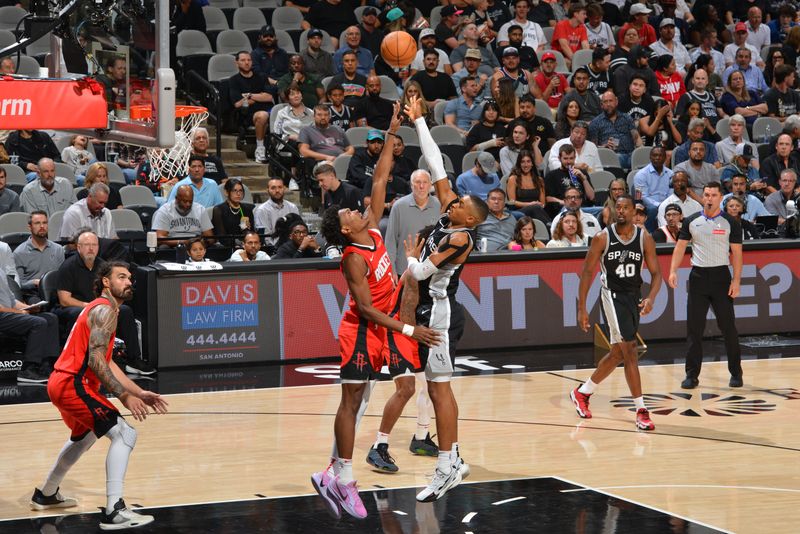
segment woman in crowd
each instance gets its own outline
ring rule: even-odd
[[[748,128],[750,128],[757,118],[767,113],[767,106],[756,93],[751,94],[747,89],[742,71],[733,71],[729,77],[725,92],[720,100],[720,104],[726,114],[731,115],[738,113],[745,118]]]
[[[528,150],[520,150],[516,163],[512,169],[507,182],[507,190],[508,202],[512,210],[520,212],[527,216],[533,217],[542,221],[547,225],[551,224],[551,219],[544,209],[545,201],[545,185],[534,164],[534,158],[532,152]]]
[[[224,183],[224,188],[227,198],[225,202],[214,207],[212,213],[212,223],[214,227],[214,234],[218,236],[230,236],[220,240],[227,246],[233,246],[237,238],[241,238],[247,230],[254,230],[253,204],[242,202],[245,193],[244,186],[238,178],[230,178]]]
[[[299,150],[299,132],[305,126],[314,125],[313,111],[302,102],[302,92],[297,82],[291,82],[285,91],[283,97],[288,104],[277,111],[274,126],[274,133],[281,137],[290,146],[296,150]],[[284,177],[284,185],[294,190],[299,188],[293,177]],[[292,170],[292,175],[296,175],[296,167],[299,162],[292,153],[288,153]]]
[[[422,95],[421,87],[417,81],[411,80],[406,81],[401,100],[401,109],[405,109],[406,106],[409,105],[409,99],[413,97],[419,98],[419,102],[422,109],[422,113],[429,128],[436,126],[433,110],[428,107]],[[401,125],[408,126],[414,128],[414,124],[408,118],[404,113]]]
[[[583,227],[577,212],[573,210],[569,210],[562,215],[557,224],[551,240],[547,243],[546,248],[562,248],[569,247],[586,246],[588,241],[583,232]]]
[[[535,228],[533,218],[524,216],[517,221],[512,239],[508,245],[508,250],[516,251],[529,250],[537,250],[545,248],[545,244],[535,238]]]
[[[522,149],[532,151],[533,149],[529,133],[524,124],[518,123],[513,128],[510,136],[506,138],[505,146],[500,151],[500,164],[502,176],[508,176],[511,171],[516,164],[518,155]],[[538,136],[536,142],[538,148]],[[538,160],[541,161],[541,155]]]
[[[763,72],[763,76],[768,87],[773,87],[774,75],[774,70],[777,65],[785,64],[785,52],[780,48],[771,48],[768,53]]]
[[[619,67],[628,64],[628,60],[630,53],[632,47],[640,44],[639,32],[635,29],[637,28],[629,27],[622,34],[622,38],[612,55],[609,70],[611,74]]]
[[[786,39],[781,48],[784,58],[784,63],[795,67],[797,59],[800,54],[800,26],[796,26],[790,30]]]
[[[688,140],[687,132],[689,122],[694,118],[700,118],[704,120],[705,127],[704,132],[703,139],[710,142],[715,143],[721,139],[715,129],[704,113],[702,107],[698,101],[691,101],[686,107],[683,113],[678,118],[677,129],[680,134],[682,139]]]
[[[496,160],[499,160],[500,150],[505,144],[505,132],[506,126],[499,122],[499,107],[494,100],[488,100],[485,104],[481,113],[480,121],[471,128],[466,137],[466,146],[470,152],[477,151],[485,151],[491,153]]]
[[[110,190],[108,200],[105,207],[111,210],[121,207],[122,202],[119,192],[110,186],[108,175],[107,166],[103,163],[97,162],[90,165],[87,170],[84,182],[84,188],[79,191],[76,196],[78,200],[82,200],[88,196],[88,191],[94,183],[100,182],[108,186]]]
[[[556,136],[556,139],[563,139],[569,137],[575,122],[579,119],[581,111],[578,102],[575,100],[571,100],[565,108],[559,109],[556,118],[556,122],[554,128]]]
[[[686,91],[684,83],[680,75],[676,70],[676,63],[672,55],[666,54],[657,58],[656,63],[656,78],[658,82],[662,98],[669,103],[674,111],[677,102]]]
[[[507,124],[519,116],[519,102],[514,90],[514,81],[508,78],[503,78],[498,81],[497,90],[496,101],[499,107],[499,111],[500,115],[498,120],[502,123]]]
[[[606,227],[615,222],[617,214],[615,206],[618,198],[626,192],[627,186],[626,180],[618,178],[611,181],[609,185],[609,194],[605,202],[600,215],[600,222],[603,227]]]
[[[744,201],[740,197],[732,196],[725,201],[725,209],[728,214],[739,222],[742,228],[743,234],[743,239],[758,239],[760,235],[758,229],[754,223],[742,217],[742,214],[747,210]]]
[[[308,226],[303,222],[298,220],[290,229],[289,240],[282,244],[271,259],[291,259],[314,258],[319,258],[324,255],[314,237],[309,235]]]

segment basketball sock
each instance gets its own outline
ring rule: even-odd
[[[261,139],[256,139],[256,146],[259,147],[264,147],[264,140],[263,138]]]
[[[634,397],[634,401],[636,409],[646,409],[646,407],[644,403],[643,397],[644,396]]]
[[[594,383],[591,379],[587,379],[587,381],[580,386],[578,390],[579,392],[587,395],[591,395],[594,391],[598,384]]]
[[[135,445],[137,436],[136,431],[120,418],[116,425],[105,434],[111,441],[106,460],[106,484],[107,500],[106,511],[112,511],[115,505],[123,495],[123,485],[130,455]]]
[[[337,471],[337,460],[335,457],[331,457],[330,462],[325,471],[329,477],[333,478],[334,477],[338,474]]]
[[[51,496],[57,491],[63,479],[68,471],[78,460],[97,440],[96,436],[92,432],[88,432],[81,440],[76,441],[68,440],[60,452],[56,461],[50,471],[45,482],[40,489],[45,496]]]
[[[419,440],[423,440],[427,437],[429,430],[431,418],[430,414],[432,404],[428,393],[427,384],[424,373],[415,373],[416,384],[419,390],[417,398],[417,426],[415,434],[415,438]]]
[[[377,381],[371,379],[368,383],[363,394],[361,403],[358,411],[356,415],[355,429],[354,433],[357,433],[362,418],[368,406],[372,391]],[[331,455],[332,458],[338,458],[339,454],[335,438],[334,438]]]
[[[376,440],[373,446],[375,449],[380,444],[388,444],[389,433],[385,433],[378,431]]]
[[[338,475],[341,483],[346,484],[353,480],[352,459],[345,459],[341,458],[337,461],[340,465],[340,471]]]
[[[450,457],[451,451],[440,451],[438,455],[436,468],[440,471],[445,474],[449,474],[452,468],[452,463]]]
[[[458,459],[459,455],[458,444],[457,442],[453,442],[451,451],[450,452],[450,459],[451,463],[453,463]]]

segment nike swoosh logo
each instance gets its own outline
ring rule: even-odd
[[[614,245],[618,244],[618,242],[612,241],[611,240],[610,245]]]

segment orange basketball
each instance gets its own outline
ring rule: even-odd
[[[397,68],[402,68],[411,64],[417,52],[417,47],[415,39],[409,33],[402,31],[396,31],[388,34],[384,37],[381,46],[381,55],[388,65]]]

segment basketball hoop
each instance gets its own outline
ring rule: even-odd
[[[151,167],[150,178],[156,181],[163,177],[167,179],[185,177],[188,171],[187,163],[192,150],[191,141],[195,131],[209,115],[207,108],[199,106],[176,105],[175,110],[176,123],[175,144],[171,147],[165,147],[146,148]],[[130,106],[130,115],[131,119],[142,121],[151,120],[152,110],[150,105]]]

